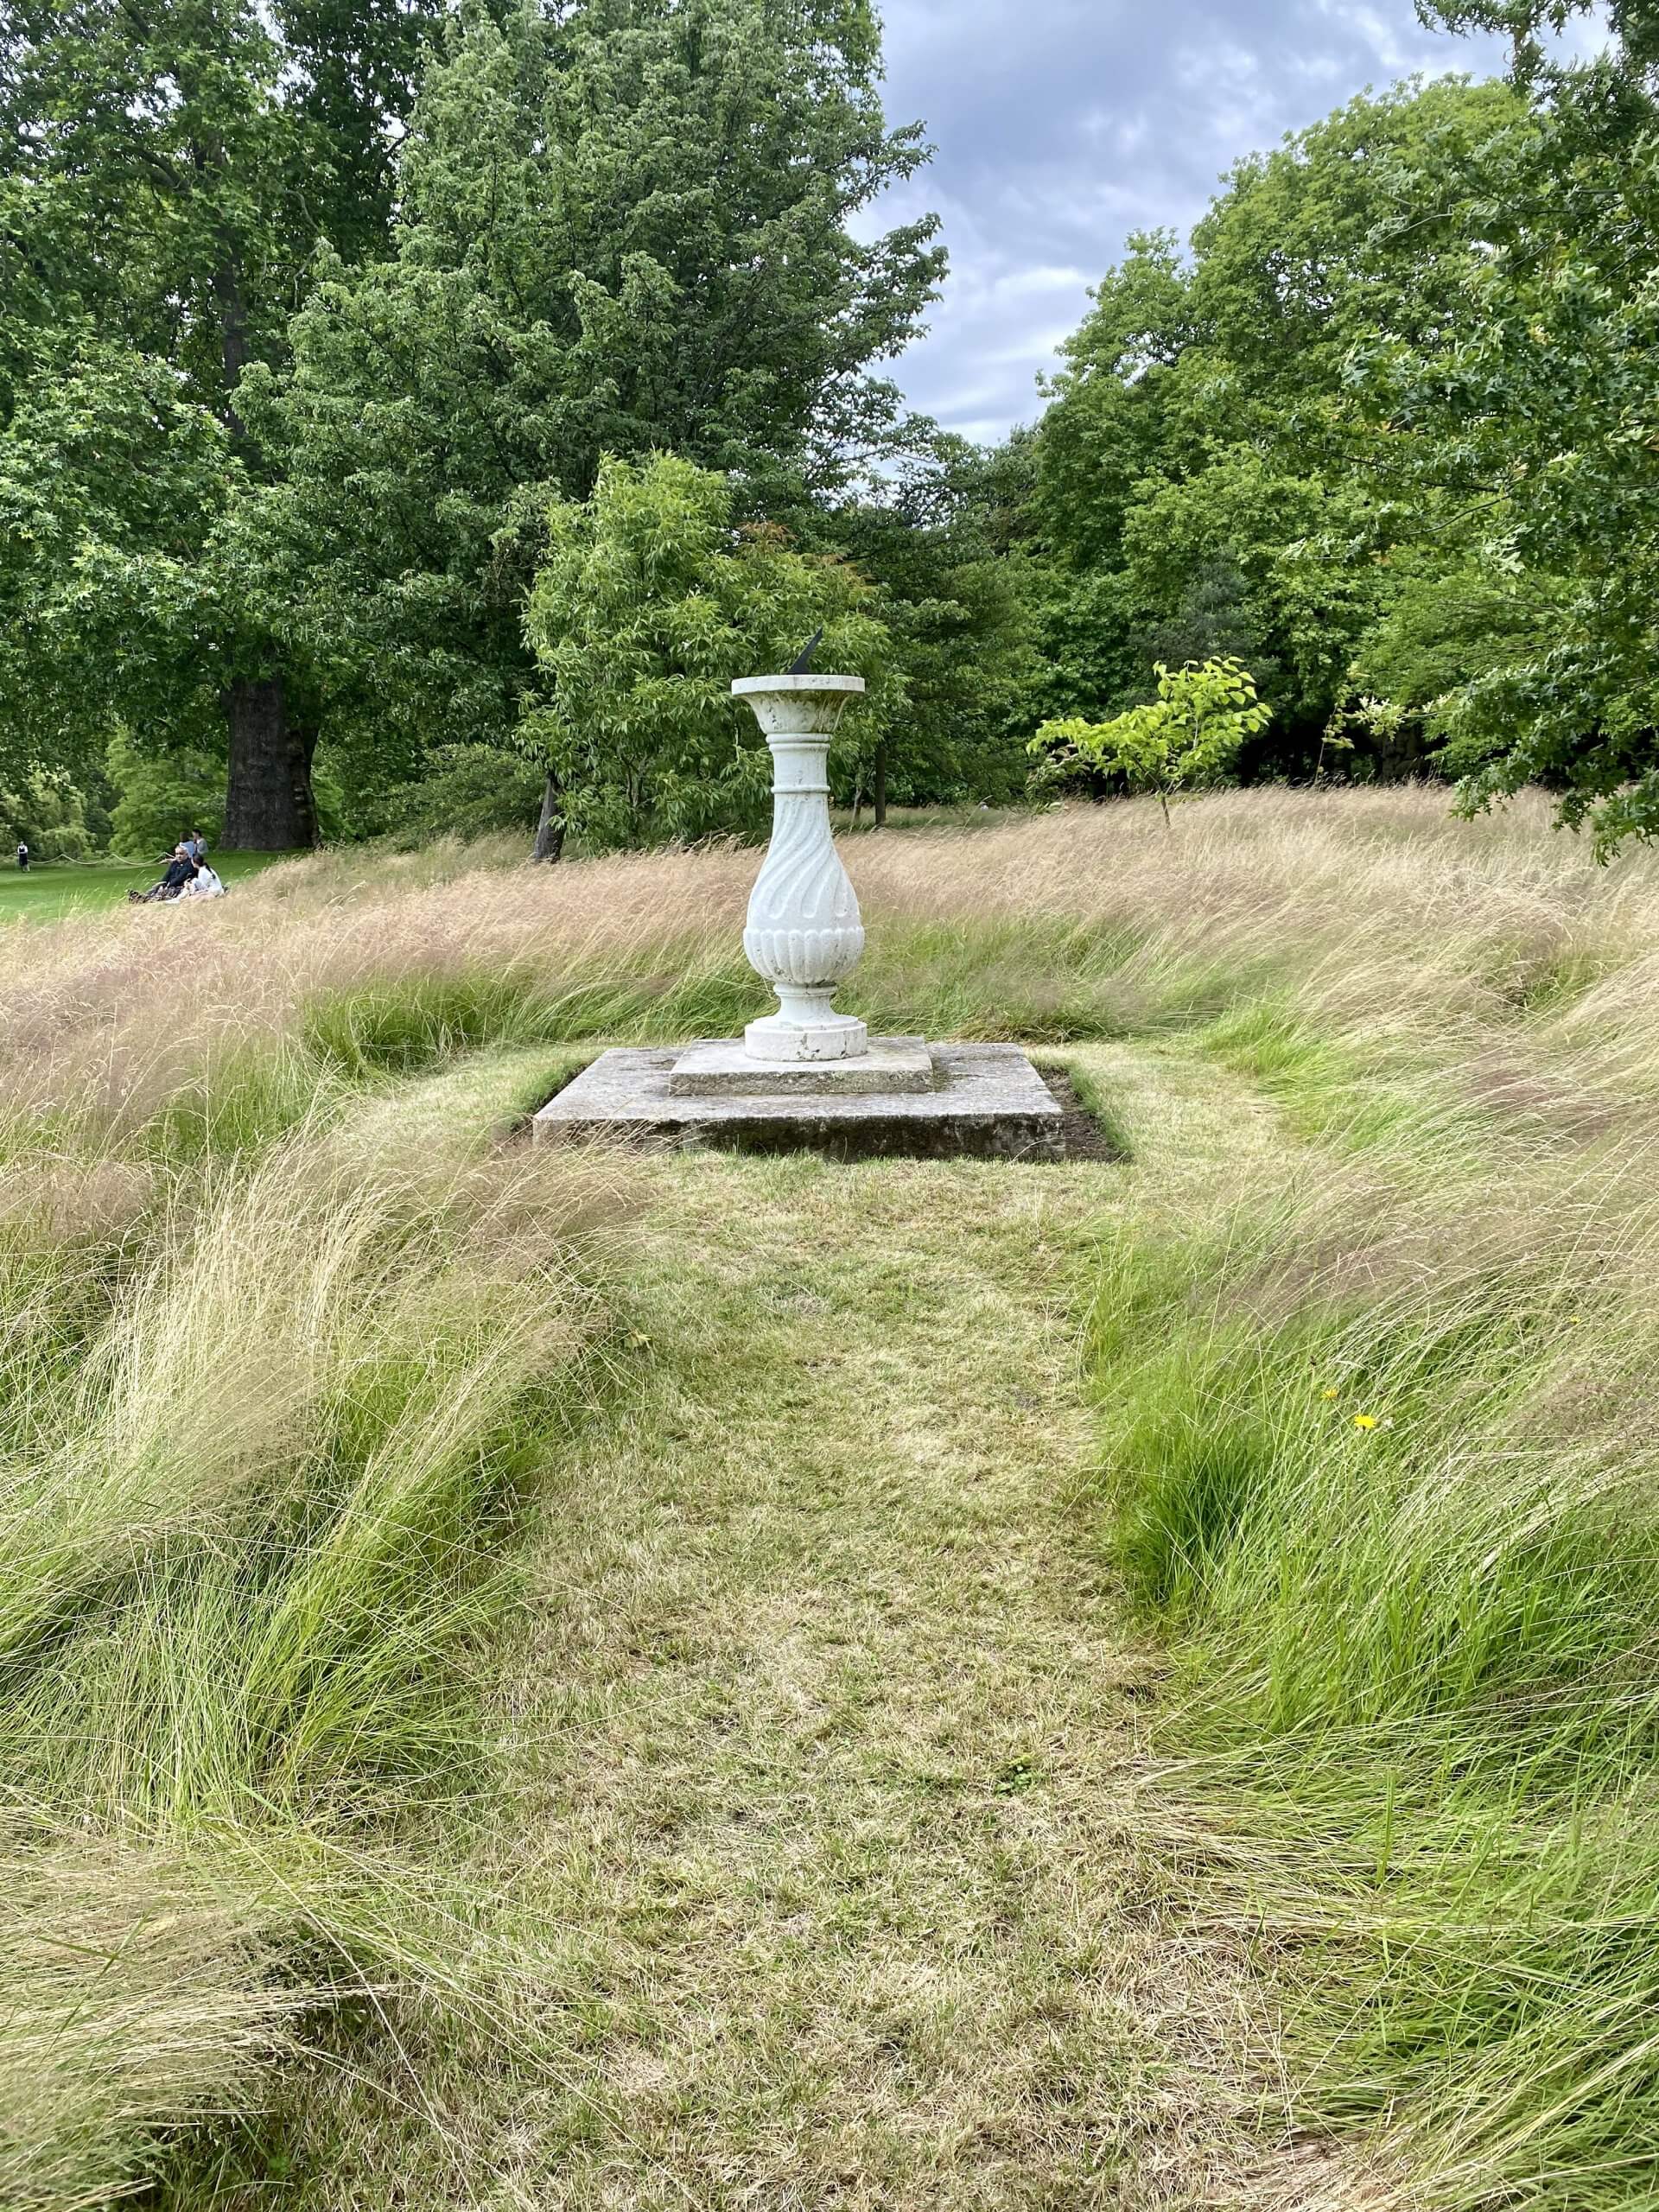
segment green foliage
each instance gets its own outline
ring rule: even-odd
[[[535,826],[543,796],[543,776],[538,768],[517,752],[476,743],[439,748],[429,755],[429,772],[417,781],[395,785],[380,796],[371,817],[359,811],[351,826],[356,830],[387,834],[400,849],[415,849],[443,837],[477,838],[498,832],[520,832],[527,838]]]
[[[47,760],[80,774],[99,766],[111,721],[127,716],[147,733],[164,730],[175,742],[209,742],[220,713],[214,686],[227,674],[212,587],[200,565],[205,538],[235,494],[244,474],[224,425],[162,365],[72,321],[34,350],[35,378],[18,391],[0,431],[0,728],[7,732],[6,766]]]
[[[872,689],[848,735],[880,721],[888,708],[887,632],[873,614],[871,588],[842,560],[800,554],[777,526],[737,524],[734,489],[723,477],[660,454],[642,466],[607,458],[589,501],[555,504],[547,518],[548,548],[530,595],[526,626],[544,685],[521,725],[521,741],[556,779],[568,822],[589,843],[635,844],[653,837],[693,837],[753,821],[770,786],[770,760],[749,710],[731,697],[733,677],[786,668],[813,630],[823,627],[817,667],[864,676]]]
[[[401,221],[392,256],[353,269],[327,255],[292,328],[293,370],[246,379],[246,416],[285,474],[245,508],[237,535],[245,585],[283,638],[327,661],[326,733],[342,759],[413,760],[424,733],[440,743],[504,741],[536,679],[522,620],[551,505],[588,497],[604,453],[639,461],[660,449],[741,478],[748,519],[798,508],[805,486],[839,482],[855,455],[890,440],[894,397],[864,372],[908,338],[941,270],[930,218],[867,240],[860,218],[886,185],[910,175],[924,157],[917,130],[888,130],[880,115],[875,25],[864,0],[821,0],[804,10],[736,0],[670,10],[640,0],[588,0],[572,10],[459,18],[423,87],[399,161]]]
[[[1521,110],[1508,87],[1443,82],[1358,99],[1274,153],[1242,162],[1194,232],[1187,257],[1166,232],[1141,236],[1099,289],[1094,310],[1071,340],[1038,435],[1035,510],[1055,560],[1042,619],[1050,710],[1096,720],[1144,696],[1154,663],[1229,655],[1243,660],[1274,706],[1282,766],[1310,766],[1319,732],[1348,689],[1354,650],[1392,605],[1402,544],[1446,544],[1433,496],[1401,502],[1382,467],[1391,430],[1351,404],[1346,362],[1376,330],[1422,327],[1452,296],[1466,243],[1479,234],[1473,199],[1489,139]]]
[[[1180,361],[1194,337],[1189,280],[1173,234],[1158,232],[1134,236],[1127,259],[1103,280],[1091,314],[1062,350],[1066,365],[1048,387],[1051,399],[1038,435],[1036,510],[1046,536],[1068,561],[1084,569],[1116,566],[1121,555],[1123,524],[1143,479],[1160,473],[1167,460],[1174,427],[1170,403]]]
[[[1243,744],[1269,723],[1272,709],[1258,698],[1251,674],[1236,660],[1220,658],[1174,670],[1157,665],[1157,697],[1097,726],[1077,720],[1046,722],[1028,748],[1044,761],[1038,777],[1062,780],[1077,762],[1122,780],[1132,793],[1158,795],[1167,817],[1169,798],[1181,791],[1213,787],[1230,779]]]
[[[85,795],[60,772],[36,767],[0,789],[0,862],[19,842],[28,844],[34,860],[61,861],[86,859],[93,849],[93,839],[87,823]]]
[[[527,785],[488,791],[488,763],[550,710],[524,621],[553,514],[590,498],[605,454],[637,466],[664,452],[729,480],[732,531],[786,530],[801,559],[846,558],[869,585],[892,685],[838,765],[841,792],[906,799],[1011,798],[1036,724],[1118,718],[1146,700],[1160,665],[1238,662],[1274,713],[1243,774],[1454,772],[1471,810],[1541,780],[1605,849],[1659,830],[1659,664],[1647,583],[1659,556],[1653,370],[1659,343],[1659,37],[1649,0],[1618,0],[1610,51],[1572,67],[1547,58],[1577,0],[1424,0],[1431,16],[1510,38],[1513,81],[1404,83],[1237,165],[1185,247],[1167,231],[1135,235],[1066,348],[1040,427],[986,453],[904,416],[896,390],[871,372],[912,336],[944,267],[931,216],[875,232],[872,211],[926,161],[920,125],[887,126],[869,0],[593,0],[509,11],[360,0],[22,0],[0,22],[0,779],[16,792],[43,762],[95,795],[108,728],[180,755],[283,748],[263,787],[300,791],[319,757],[369,830],[413,792],[405,832],[522,821]],[[648,761],[649,797],[553,745],[595,838],[690,835],[744,818],[747,774],[707,723],[699,739],[606,741]],[[706,680],[690,639],[657,642],[661,681]]]
[[[1020,433],[1001,448],[985,451],[940,433],[880,495],[842,502],[831,512],[822,531],[878,588],[877,611],[891,633],[893,659],[904,678],[904,707],[885,734],[887,794],[899,804],[1015,799],[1025,781],[1023,741],[1032,724],[1031,698],[1040,671],[1035,634],[1039,590],[1028,541],[1033,441]]]
[[[192,830],[200,830],[211,849],[216,845],[222,827],[226,773],[223,759],[200,751],[143,751],[125,731],[118,731],[108,745],[106,773],[117,796],[111,823],[111,850],[119,857],[149,861],[168,851]]]
[[[1436,708],[1448,766],[1463,775],[1462,804],[1475,811],[1534,781],[1559,791],[1565,821],[1589,824],[1604,855],[1626,837],[1659,835],[1659,705],[1649,580],[1659,550],[1659,466],[1652,435],[1659,211],[1659,100],[1643,60],[1644,10],[1623,11],[1632,43],[1575,67],[1544,69],[1535,41],[1543,11],[1521,8],[1459,10],[1503,20],[1513,32],[1522,76],[1538,79],[1530,107],[1491,141],[1452,295],[1430,314],[1414,299],[1402,327],[1380,330],[1355,356],[1358,404],[1395,426],[1397,496],[1445,504],[1458,524],[1461,561],[1503,617],[1464,659]]]
[[[1354,684],[1383,700],[1397,722],[1409,717],[1421,727],[1425,741],[1439,744],[1450,736],[1465,711],[1466,689],[1546,648],[1551,625],[1559,612],[1560,594],[1546,578],[1503,575],[1484,567],[1472,554],[1464,567],[1449,569],[1425,565],[1399,586],[1388,613],[1361,639],[1349,673]]]
[[[417,774],[426,747],[505,741],[531,676],[521,620],[549,499],[587,496],[601,453],[671,448],[742,474],[757,512],[845,476],[894,441],[897,394],[864,372],[906,339],[943,267],[929,218],[869,238],[861,213],[925,157],[917,126],[889,131],[881,118],[878,32],[866,1],[708,0],[693,10],[635,0],[452,17],[435,41],[435,0],[387,9],[357,0],[164,0],[136,14],[124,0],[23,0],[0,28],[0,712],[10,768],[96,760],[111,720],[165,749],[205,750],[240,715],[241,743],[284,748],[248,789],[303,785],[316,746],[363,801]]]
[[[1434,758],[1473,811],[1537,781],[1558,791],[1564,821],[1589,823],[1604,854],[1626,836],[1659,834],[1659,696],[1649,580],[1659,555],[1659,471],[1652,427],[1659,223],[1659,97],[1649,71],[1659,38],[1645,3],[1617,10],[1618,47],[1586,64],[1549,65],[1541,41],[1574,11],[1529,0],[1482,0],[1431,10],[1450,23],[1503,30],[1514,42],[1516,83],[1411,85],[1355,102],[1274,153],[1243,162],[1194,232],[1188,257],[1162,232],[1136,238],[1071,344],[1039,435],[1035,510],[1055,558],[1040,618],[1050,711],[1092,720],[1135,702],[1152,661],[1230,655],[1246,663],[1275,710],[1275,766],[1399,774]]]
[[[219,534],[231,508],[272,461],[246,434],[238,386],[249,365],[285,359],[288,323],[320,236],[356,252],[381,243],[391,211],[391,147],[435,0],[382,9],[357,0],[293,0],[267,10],[245,1],[20,0],[0,25],[0,724],[19,756],[75,767],[97,758],[111,720],[122,720],[143,744],[200,748],[221,731],[241,682],[283,673],[243,566],[224,556]],[[303,639],[290,638],[296,713],[313,714]]]

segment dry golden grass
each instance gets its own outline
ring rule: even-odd
[[[462,2014],[483,1995],[454,1952],[455,1905],[407,1840],[458,1797],[481,1750],[476,1650],[512,1597],[501,1554],[526,1455],[580,1415],[604,1307],[594,1281],[630,1201],[626,1171],[601,1158],[518,1158],[490,1147],[490,1122],[397,1126],[326,1093],[263,1151],[185,1162],[124,1154],[108,1129],[14,1152],[0,1223],[0,2203],[60,2212],[112,2201],[151,2171],[180,2128],[256,2107],[272,2065],[331,2004],[393,1982]]]
[[[1363,1039],[1436,1046],[1459,1025],[1490,1056],[1470,1076],[1497,1096],[1526,1082],[1499,1049],[1518,1015],[1555,1009],[1548,1036],[1573,1079],[1595,1091],[1651,1090],[1658,1077],[1659,866],[1641,856],[1599,870],[1534,799],[1473,826],[1447,820],[1443,792],[1427,789],[1345,793],[1249,792],[1220,796],[1179,808],[1167,830],[1155,804],[1065,810],[982,830],[866,836],[849,845],[872,945],[849,996],[884,1027],[1065,1038],[1201,1017],[1271,992],[1306,1018]],[[755,856],[745,850],[627,856],[545,871],[512,864],[496,847],[368,861],[348,851],[280,866],[219,906],[187,914],[143,908],[0,933],[0,1037],[11,1109],[127,1130],[182,1094],[227,1083],[245,1062],[321,1044],[336,1064],[362,1043],[368,1059],[400,1065],[447,1043],[693,1032],[761,1004],[736,943]],[[342,1001],[358,1010],[321,1023],[315,1010]]]
[[[0,2200],[10,2212],[58,2212],[58,2208],[108,2200],[86,2195],[89,2176],[107,2183],[138,2165],[158,2128],[200,2120],[245,2104],[260,2072],[293,2048],[289,2031],[304,1996],[278,1980],[275,1955],[254,1915],[229,1907],[186,1868],[153,1850],[72,1836],[0,1850]]]
[[[872,947],[848,998],[883,1029],[1032,1038],[1082,1055],[1135,1140],[1134,1165],[1043,1170],[719,1160],[524,1162],[489,1141],[585,1039],[727,1032],[762,1003],[736,944],[753,853],[639,855],[538,873],[498,849],[291,863],[200,914],[142,910],[0,933],[0,1295],[18,1387],[0,1415],[15,1520],[10,1622],[43,1670],[12,1710],[18,1760],[143,1855],[178,1823],[262,1794],[346,1827],[308,1866],[306,1909],[286,1918],[239,1857],[220,1934],[227,2071],[132,2073],[101,2173],[137,2171],[179,2113],[241,2102],[285,2021],[265,2010],[269,1959],[300,1924],[375,1984],[376,2026],[287,2077],[269,2129],[211,2133],[173,2175],[188,2212],[264,2203],[279,2144],[296,2212],[453,2204],[592,2212],[654,2207],[1297,2206],[1569,2204],[1618,2136],[1573,2066],[1641,2067],[1626,2025],[1497,2035],[1478,2078],[1422,2063],[1376,2133],[1392,2079],[1374,2050],[1317,2063],[1274,1992],[1363,2015],[1369,1942],[1389,1928],[1344,1904],[1374,1875],[1377,1729],[1427,1725],[1346,1708],[1364,1666],[1319,1681],[1319,1655],[1398,1628],[1391,1561],[1413,1567],[1430,1669],[1474,1627],[1556,1663],[1611,1638],[1612,1712],[1634,1707],[1646,1583],[1622,1556],[1620,1615],[1553,1611],[1559,1555],[1525,1588],[1529,1546],[1647,1531],[1656,1225],[1643,1178],[1659,1114],[1659,867],[1642,855],[1599,871],[1532,801],[1491,823],[1452,823],[1439,791],[1230,794],[1177,809],[1125,805],[849,841]],[[1102,1562],[1134,1521],[1106,1522],[1077,1336],[1090,1306],[1109,1420],[1172,1484],[1243,1408],[1302,1567],[1370,1561],[1323,1613],[1256,1554],[1167,1617],[1185,1707],[1161,1742],[1206,1762],[1137,1799],[1158,1667]],[[1254,1772],[1262,1681],[1281,1678],[1336,1730],[1317,1861],[1265,1817]],[[1426,1343],[1445,1359],[1421,1458],[1389,1427],[1371,1464],[1311,1428],[1306,1337],[1327,1330],[1339,1389],[1412,1394]],[[1650,1927],[1646,1891],[1545,1897],[1516,1880],[1492,1923],[1569,1932],[1526,1965],[1594,2009],[1594,1941]],[[1446,1986],[1395,1978],[1422,2044],[1492,1965],[1431,1878],[1397,1929]],[[497,1462],[541,1504],[511,1648],[467,1600],[497,1529]],[[654,1194],[651,1226],[597,1304],[572,1259],[637,1188]],[[312,1504],[328,1465],[327,1528],[263,1611],[274,1527]],[[329,1639],[391,1590],[398,1602],[370,1666]],[[1478,1611],[1488,1581],[1520,1592],[1516,1645]],[[461,1644],[502,1683],[482,1741]],[[1526,2167],[1532,2123],[1556,2131],[1556,2197]],[[1558,2085],[1541,2120],[1511,2093],[1531,2063]],[[1549,1829],[1482,1847],[1545,1862]],[[104,1752],[51,1757],[80,1715]],[[1612,1764],[1644,1788],[1632,1728]],[[169,1408],[206,1443],[177,1454]]]

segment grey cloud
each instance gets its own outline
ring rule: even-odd
[[[1154,8],[1121,0],[887,0],[887,110],[893,121],[923,119],[938,151],[932,166],[876,211],[883,224],[933,207],[942,214],[952,269],[927,336],[906,352],[894,372],[914,404],[968,435],[988,438],[1038,411],[1037,378],[1087,308],[1087,290],[1120,256],[1130,232],[1163,225],[1187,231],[1231,164],[1325,114],[1368,85],[1379,87],[1414,71],[1491,73],[1503,58],[1493,41],[1453,40],[1424,31],[1406,0],[1243,0],[1232,7],[1169,0]]]

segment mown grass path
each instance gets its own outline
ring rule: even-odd
[[[1190,1058],[1090,1052],[1134,1137],[1135,1162],[1045,1167],[678,1157],[651,1165],[652,1203],[626,1266],[621,1385],[558,1469],[531,1531],[527,1611],[504,1694],[499,1812],[479,1839],[472,1877],[545,1963],[526,2048],[416,2056],[416,2094],[399,2069],[316,2083],[297,2186],[306,2205],[1045,2207],[1190,2202],[1231,2158],[1219,2078],[1203,2066],[1249,2001],[1198,1969],[1151,1904],[1122,1812],[1152,1669],[1107,1579],[1088,1493],[1094,1450],[1077,1353],[1097,1227],[1128,1209],[1179,1210],[1267,1128],[1224,1079]]]

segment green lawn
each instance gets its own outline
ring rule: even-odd
[[[0,875],[0,920],[19,918],[38,920],[52,920],[77,907],[96,907],[124,903],[128,889],[146,887],[159,878],[160,866],[124,861],[61,865],[35,864],[26,874],[12,866]],[[282,853],[239,852],[213,855],[213,863],[229,889],[288,855]]]

